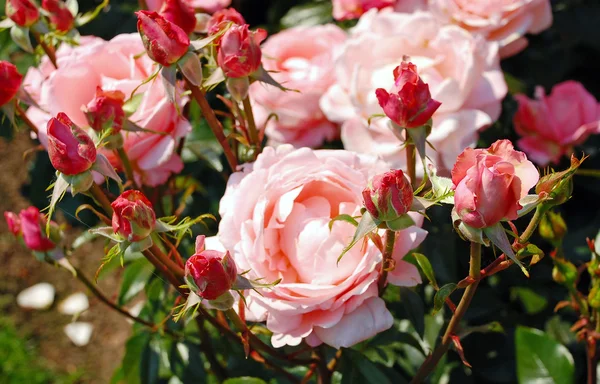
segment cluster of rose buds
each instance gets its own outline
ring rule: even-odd
[[[47,221],[45,216],[41,214],[38,208],[32,206],[23,210],[18,214],[7,211],[4,215],[10,231],[15,237],[22,238],[24,243],[28,249],[37,252],[48,252],[54,250],[62,238],[62,234],[58,226],[55,222],[51,221],[49,228],[49,236],[46,236],[46,227]]]
[[[18,71],[16,67],[12,63],[4,61],[0,61],[0,107],[10,102],[16,95],[22,83],[23,77]]]
[[[49,23],[53,30],[62,34],[69,32],[75,25],[75,17],[68,8],[65,2],[61,0],[42,0],[41,5],[44,15],[47,16]],[[5,13],[15,24],[21,27],[28,28],[32,26],[39,20],[40,12],[35,3],[29,0],[7,0],[5,6]]]

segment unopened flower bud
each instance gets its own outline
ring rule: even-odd
[[[547,240],[553,243],[559,243],[567,232],[567,227],[565,222],[560,213],[556,213],[549,210],[542,218],[539,225],[539,232],[542,237]]]
[[[64,33],[69,32],[74,26],[75,20],[73,15],[64,2],[60,0],[42,0],[42,8],[48,11],[50,23],[56,31]]]
[[[376,96],[385,113],[394,123],[403,128],[414,128],[422,126],[426,124],[432,116],[435,111],[440,107],[441,103],[431,98],[428,84],[424,83],[417,73],[417,67],[413,63],[407,62],[402,62],[402,64],[394,69],[395,84],[390,93],[381,87],[376,90]]]
[[[19,236],[22,234],[20,218],[19,217],[16,213],[8,211],[7,211],[3,213],[8,226],[10,232],[15,236]]]
[[[5,61],[0,61],[0,107],[6,104],[15,97],[21,85],[23,77],[17,70],[16,66],[9,62]]]
[[[194,10],[185,0],[166,0],[160,10],[159,14],[167,20],[180,27],[183,31],[189,35],[194,31],[196,24],[196,19]]]
[[[237,269],[233,259],[228,252],[223,252],[212,250],[205,250],[204,242],[205,236],[198,236],[196,242],[196,253],[188,259],[185,265],[185,278],[192,291],[202,298],[209,300],[215,300],[230,290],[237,278]]]
[[[5,10],[6,16],[12,20],[16,25],[23,27],[29,27],[37,21],[39,17],[39,12],[36,5],[29,0],[6,0],[5,6]]]
[[[103,91],[101,87],[97,87],[95,97],[86,105],[84,112],[90,125],[95,131],[100,132],[111,127],[114,134],[119,133],[122,128],[125,117],[123,106],[125,102],[125,94],[119,90],[109,91]]]
[[[208,22],[207,27],[209,36],[217,33],[229,23],[232,23],[236,25],[242,25],[246,24],[245,20],[241,14],[233,8],[229,8],[220,10],[214,13]]]
[[[72,195],[88,191],[92,186],[94,182],[94,178],[91,171],[89,170],[75,175],[69,176],[64,176],[65,180],[69,183],[71,190]]]
[[[395,220],[407,213],[411,206],[413,199],[413,191],[410,183],[404,175],[403,170],[392,170],[385,173],[374,176],[370,181],[368,186],[362,192],[365,206],[367,210],[373,218],[386,222]]]
[[[230,78],[232,77],[226,79],[226,86],[233,99],[241,103],[248,95],[250,84],[248,77],[236,78]]]
[[[266,31],[259,29],[256,31],[249,31],[247,23],[244,25],[235,25],[228,29],[221,39],[218,50],[217,62],[226,76],[236,78],[249,76],[260,68],[262,56],[260,46],[260,42],[266,38]]]
[[[48,123],[47,129],[48,143],[48,151],[52,165],[59,171],[65,175],[75,175],[86,171],[91,168],[96,159],[97,153],[94,143],[90,137],[82,129],[78,127],[71,121],[67,115],[61,112],[57,114],[56,118],[51,118]]]
[[[190,39],[184,30],[175,24],[167,20],[155,12],[142,10],[135,13],[138,18],[137,27],[142,39],[144,46],[149,57],[156,62],[164,66],[169,66],[177,62],[188,50],[190,43]]]
[[[50,238],[47,237],[45,232],[46,222],[45,216],[41,214],[38,208],[32,206],[21,211],[19,215],[23,240],[26,246],[31,250],[39,252],[46,252],[56,248],[56,244],[61,240],[62,234],[56,223],[52,222],[50,224]]]
[[[129,190],[122,193],[111,205],[114,211],[112,218],[112,226],[114,233],[118,234],[125,238],[131,242],[136,242],[142,240],[150,235],[155,227],[156,221],[156,217],[151,203],[142,192],[135,190]]]
[[[536,193],[539,194],[546,193],[551,199],[549,204],[554,205],[559,205],[564,203],[571,197],[573,190],[572,177],[564,177],[564,172],[559,172],[557,173],[551,173],[541,177],[536,187]]]

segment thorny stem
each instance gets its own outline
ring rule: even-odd
[[[332,377],[332,372],[328,368],[327,363],[325,359],[325,355],[322,348],[317,348],[316,352],[318,359],[317,367],[319,374],[317,378],[317,384],[330,384]]]
[[[16,108],[16,112],[17,114],[25,123],[36,135],[38,134],[38,130],[34,123],[27,117],[26,113],[20,106],[18,101],[15,101]]]
[[[191,91],[193,97],[199,105],[203,115],[213,133],[222,147],[229,165],[232,171],[236,171],[237,167],[237,159],[231,148],[227,139],[224,134],[223,128],[216,116],[214,111],[210,106],[206,98],[206,94],[204,90],[194,85],[186,79],[186,84]]]
[[[519,243],[522,244],[526,243],[533,234],[535,230],[540,222],[543,216],[548,209],[542,204],[537,206],[534,215],[528,225],[526,229],[524,230],[519,238]]]
[[[260,153],[261,149],[261,145],[259,136],[255,121],[251,104],[249,96],[247,96],[243,101],[243,106],[248,125],[248,129],[251,143],[255,146],[256,154]]]
[[[117,154],[120,159],[125,171],[125,173],[127,177],[131,182],[134,189],[139,190],[139,187],[135,181],[133,169],[130,161],[125,151],[121,146],[120,148],[116,149]]]
[[[594,339],[592,342],[588,342],[586,346],[587,374],[587,384],[597,384],[597,353],[595,341]]]
[[[32,31],[33,36],[42,48],[50,60],[54,67],[58,69],[56,54],[54,48],[46,44],[43,40],[42,36],[38,32]]]
[[[387,229],[385,232],[385,246],[383,254],[382,271],[378,281],[378,289],[380,294],[382,294],[386,286],[388,272],[391,266],[390,264],[392,261],[394,245],[396,236],[394,230]]]
[[[407,139],[406,150],[407,170],[408,174],[413,190],[417,189],[418,186],[416,178],[416,155],[415,146],[409,138],[408,130],[407,128],[405,134]]]
[[[424,381],[426,377],[430,374],[447,351],[451,342],[451,336],[455,335],[460,322],[471,302],[479,283],[481,264],[481,244],[473,242],[471,242],[470,251],[470,265],[469,276],[475,281],[466,288],[455,312],[451,319],[439,345],[435,349],[433,353],[426,359],[417,372],[411,383],[420,383]]]
[[[92,195],[94,199],[98,202],[108,216],[112,218],[113,212],[114,212],[110,201],[104,192],[98,184],[93,183],[89,191]]]
[[[200,336],[201,342],[200,346],[203,352],[210,364],[211,369],[219,381],[220,382],[224,381],[228,376],[228,374],[224,367],[220,364],[215,355],[210,336],[204,327],[205,317],[199,316],[196,319]]]

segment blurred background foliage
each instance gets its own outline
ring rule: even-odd
[[[464,367],[456,353],[450,352],[436,372],[431,382],[474,383],[513,383],[517,381],[517,365],[523,370],[537,352],[542,362],[548,361],[543,352],[558,348],[554,341],[565,346],[573,357],[575,382],[583,382],[586,368],[584,344],[578,344],[569,328],[578,318],[566,309],[557,314],[553,310],[558,302],[567,298],[567,291],[552,280],[552,261],[547,257],[533,268],[529,280],[515,267],[485,280],[481,285],[465,318],[470,326],[486,326],[487,332],[473,332],[463,340],[465,355],[473,369]],[[597,71],[600,60],[600,5],[597,0],[553,0],[554,22],[551,28],[529,39],[529,47],[521,53],[501,63],[512,93],[523,92],[531,95],[535,86],[540,84],[548,92],[555,83],[570,79],[579,81],[600,100],[600,76]],[[443,311],[432,316],[433,289],[425,284],[414,290],[389,287],[386,298],[397,321],[395,328],[344,354],[336,381],[354,378],[359,382],[405,382],[423,360],[423,347],[432,347],[443,324]],[[214,382],[215,378],[206,376],[198,344],[192,339],[184,343],[160,338],[137,327],[126,345],[123,364],[113,377],[128,382]],[[566,257],[577,265],[590,259],[585,237],[594,238],[600,227],[600,183],[597,178],[576,175],[574,181],[574,198],[558,208],[568,226],[564,247]],[[187,163],[181,177],[191,176],[200,183],[185,209],[196,214],[207,212],[217,215],[219,200],[225,188],[224,179],[214,165],[219,155],[210,151],[210,133],[196,117],[188,146]],[[468,244],[457,237],[450,223],[450,209],[437,206],[429,212],[430,220],[424,224],[430,235],[420,251],[430,259],[440,285],[461,280],[468,272]],[[254,0],[234,0],[233,4],[253,27],[260,26],[272,33],[293,25],[332,22],[330,1]],[[18,332],[10,319],[0,318],[0,382],[14,383],[71,382],[79,378],[56,376],[46,370],[29,345]],[[133,12],[137,7],[137,1],[113,0],[106,12],[80,30],[81,35],[92,34],[108,40],[117,34],[135,32],[136,24]],[[243,376],[272,378],[271,382],[281,382],[283,378],[250,359],[243,359],[241,348],[221,339],[214,329],[207,327],[219,356],[231,371]],[[47,205],[47,188],[54,174],[46,153],[38,150],[29,164],[29,183],[22,186],[20,192],[41,209]],[[509,94],[503,104],[503,113],[498,121],[481,135],[479,146],[486,147],[498,138],[517,139],[511,122],[517,104]],[[23,74],[35,61],[12,44],[7,30],[0,34],[0,59],[15,62]],[[70,225],[84,227],[94,225],[94,217],[83,213],[78,221],[73,215],[77,206],[87,201],[85,197],[72,198],[68,195],[59,205]],[[141,315],[160,322],[168,312],[174,299],[160,294],[146,305]],[[589,156],[581,168],[600,170],[600,135],[595,135],[577,149]],[[164,283],[153,278],[142,289],[164,292]],[[552,246],[536,235],[531,241],[548,253]],[[80,0],[80,9],[84,11],[94,8],[100,1]],[[4,120],[1,130],[4,140],[13,140],[12,132]],[[490,248],[483,254],[483,267],[496,257]],[[307,371],[305,366],[290,370],[301,377]],[[522,327],[529,327],[545,331],[541,335]],[[193,325],[185,331],[191,335],[198,331]],[[263,381],[230,381],[230,383],[259,383]],[[566,159],[556,169],[567,169]],[[213,234],[217,227],[212,224],[207,232]],[[562,360],[553,356],[550,361],[559,364]],[[191,116],[197,116],[199,111],[192,109]],[[0,0],[0,10],[4,10],[4,1]],[[583,276],[581,286],[587,285]],[[515,339],[521,343],[517,349]]]

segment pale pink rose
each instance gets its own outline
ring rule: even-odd
[[[464,223],[475,228],[483,228],[492,226],[502,220],[514,220],[518,218],[518,212],[522,207],[519,202],[539,180],[539,173],[523,152],[516,151],[509,140],[498,140],[486,149],[477,149],[467,148],[458,158],[452,170],[452,181],[455,192],[454,199],[456,212]]]
[[[231,4],[231,0],[186,0],[187,2],[192,8],[210,13],[213,13],[221,9],[226,8]],[[165,0],[146,0],[146,4],[149,10],[158,12],[161,8]]]
[[[341,138],[346,149],[358,152],[381,155],[394,168],[402,168],[405,164],[405,154],[400,141],[390,129],[388,118],[374,118],[369,126],[368,120],[371,116],[383,113],[375,94],[377,88],[391,89],[394,84],[393,70],[402,62],[404,55],[408,55],[419,71],[419,75],[429,86],[432,98],[442,103],[433,116],[433,129],[428,139],[438,152],[428,149],[428,154],[441,169],[450,169],[463,149],[476,143],[478,131],[487,127],[497,119],[501,110],[501,101],[506,94],[507,88],[499,63],[496,44],[487,42],[454,25],[442,26],[431,13],[418,12],[411,14],[372,10],[363,15],[352,32],[336,62],[336,82],[321,99],[321,108],[329,119],[342,124]]]
[[[582,143],[592,134],[600,134],[600,105],[594,97],[585,89],[581,83],[573,81],[566,81],[553,87],[550,95],[546,96],[543,87],[537,87],[535,93],[535,99],[533,100],[522,94],[514,96],[520,105],[514,117],[514,123],[517,133],[522,137],[516,144],[527,153],[529,157],[539,165],[544,166],[551,162],[557,164],[562,156],[569,155],[573,152],[573,146]]]
[[[251,98],[256,104],[255,112],[259,126],[264,126],[269,115],[275,113],[279,119],[272,118],[266,126],[266,133],[272,143],[289,143],[297,147],[306,146],[315,147],[339,137],[339,126],[327,120],[319,105],[319,99],[329,86],[334,83],[334,51],[346,40],[346,33],[335,25],[325,25],[310,27],[297,27],[285,30],[270,37],[262,47],[264,66],[278,82],[289,88],[300,92],[278,90],[272,86],[257,82],[251,86]]]
[[[361,155],[342,150],[324,150],[314,151],[308,148],[294,149],[289,145],[282,145],[276,149],[268,146],[253,164],[244,165],[241,171],[231,175],[225,194],[220,203],[221,220],[218,237],[223,246],[231,253],[240,271],[250,270],[246,277],[267,282],[283,279],[271,289],[261,289],[261,294],[251,291],[247,291],[248,319],[252,321],[266,321],[266,325],[273,333],[271,341],[274,346],[297,345],[304,339],[313,346],[323,343],[336,347],[348,347],[391,327],[393,320],[382,299],[378,297],[377,281],[381,272],[382,254],[372,242],[359,243],[349,251],[338,264],[337,259],[352,237],[356,227],[343,221],[336,221],[329,230],[330,220],[340,214],[358,215],[362,205],[361,192],[366,185],[370,176],[388,169],[385,163],[374,157]],[[388,275],[388,282],[395,285],[413,286],[421,282],[420,275],[415,267],[402,259],[405,254],[423,241],[427,232],[415,225],[398,233],[394,255],[396,266]]]
[[[57,52],[58,71],[45,57],[38,68],[30,68],[24,80],[24,86],[41,108],[31,107],[26,113],[39,129],[39,139],[43,145],[47,147],[46,127],[48,120],[60,112],[65,112],[78,127],[87,127],[89,124],[82,109],[95,97],[96,88],[100,87],[104,90],[120,90],[129,98],[131,92],[147,78],[156,71],[157,65],[145,55],[140,55],[145,51],[138,33],[117,36],[108,42],[96,37],[83,37],[80,46],[73,48],[64,43]],[[139,88],[136,93],[141,99],[138,109],[129,119],[139,126],[150,130],[168,133],[164,135],[144,132],[121,132],[124,136],[124,148],[132,164],[138,181],[149,186],[155,186],[165,182],[171,173],[181,171],[183,163],[175,151],[179,142],[191,129],[189,122],[181,116],[176,107],[168,101],[160,76],[154,81]],[[120,160],[110,151],[102,150],[116,168],[121,167]],[[178,98],[179,109],[187,102],[187,98]]]
[[[485,1],[463,0],[430,0],[430,10],[442,20],[456,24],[471,32],[481,34],[491,41],[497,41],[500,45],[500,56],[505,57],[512,56],[527,47],[527,39],[523,36],[527,33],[537,34],[546,29],[552,24],[552,12],[550,0],[489,0]]]
[[[337,20],[343,20],[356,19],[358,18],[367,11],[371,9],[380,9],[394,5],[397,0],[332,0],[333,8],[333,17]]]

